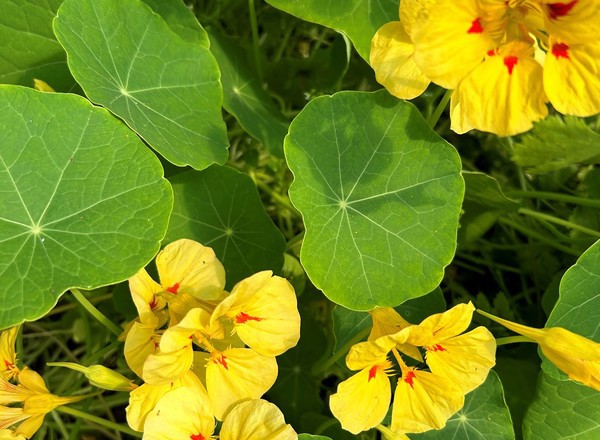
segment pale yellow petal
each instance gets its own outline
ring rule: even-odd
[[[4,376],[6,379],[10,379],[14,377],[18,374],[19,370],[16,365],[17,361],[16,357],[15,346],[16,337],[19,330],[19,326],[15,326],[4,330],[0,333],[0,375]]]
[[[464,406],[464,395],[461,389],[445,378],[430,373],[417,370],[409,369],[398,382],[394,397],[391,429],[398,432],[409,433],[418,433],[427,431],[431,429],[442,429],[450,417]]]
[[[381,84],[393,95],[402,99],[412,99],[422,94],[430,83],[429,79],[424,75],[414,60],[414,47],[401,22],[390,22],[381,27],[372,39],[370,54],[370,63],[375,72],[377,81]]]
[[[201,308],[196,308],[189,311],[186,315],[177,325],[169,327],[162,335],[160,343],[160,348],[161,352],[169,352],[178,350],[191,343],[192,336],[197,333],[206,334],[210,320],[210,314],[205,310]]]
[[[460,101],[458,100],[456,92],[451,95],[450,108],[451,130],[459,134],[463,134],[475,128],[468,120],[467,115],[461,111]]]
[[[543,80],[545,92],[553,106],[561,113],[583,117],[591,116],[600,112],[600,40],[592,41],[581,44],[569,44],[550,38],[550,48],[547,54],[543,70]]]
[[[597,39],[600,32],[600,0],[564,0],[560,1],[552,0],[541,0],[545,10],[545,26],[547,33],[553,36],[571,41],[583,42],[587,40]]]
[[[19,374],[18,379],[19,383],[28,389],[36,393],[40,394],[44,394],[49,393],[48,389],[44,380],[40,374],[33,370],[27,367],[25,367]]]
[[[154,312],[163,309],[166,303],[158,294],[163,291],[162,287],[152,279],[145,269],[142,269],[128,280],[129,286],[134,304],[135,304],[141,322],[147,324],[153,321]]]
[[[469,326],[471,322],[473,312],[475,308],[471,302],[459,304],[444,312],[432,315],[424,319],[418,326],[414,326],[410,328],[410,335],[407,341],[415,345],[424,346],[432,345],[438,342],[457,335],[466,330]]]
[[[447,339],[427,348],[426,361],[432,373],[446,378],[451,382],[459,386],[465,394],[476,388],[484,382],[490,370],[495,364],[496,341],[494,337],[486,327],[478,327],[475,329],[462,335]]]
[[[277,364],[274,357],[265,357],[250,349],[234,348],[221,352],[213,352],[206,371],[206,385],[215,413],[215,417],[220,420],[238,403],[245,400],[260,398],[275,382],[277,375]]]
[[[192,240],[180,239],[166,246],[157,256],[156,263],[163,289],[174,295],[184,292],[203,300],[212,300],[221,296],[225,285],[225,270],[212,249]]]
[[[126,336],[124,347],[124,354],[127,364],[133,372],[141,378],[143,373],[143,366],[148,356],[157,352],[160,339],[155,333],[155,329],[154,325],[148,325],[135,321]]]
[[[161,352],[150,355],[146,360],[143,367],[143,378],[145,382],[154,385],[159,385],[179,379],[190,370],[193,362],[193,348],[190,340],[190,344],[176,351],[166,353]]]
[[[391,401],[391,394],[390,381],[381,365],[373,365],[364,369],[338,385],[337,392],[330,397],[330,408],[333,415],[340,421],[342,428],[354,434],[370,429],[381,423],[387,412]]]
[[[42,425],[46,414],[38,414],[30,417],[26,420],[21,423],[15,430],[15,434],[24,436],[27,438],[31,438],[39,429]]]
[[[411,34],[413,24],[417,19],[419,15],[429,4],[434,3],[430,0],[402,0],[400,3],[399,12],[400,20],[404,28],[405,32],[409,35]]]
[[[182,440],[199,439],[210,440],[215,424],[208,396],[194,388],[183,386],[168,392],[159,400],[155,407],[148,415],[145,422],[143,440]]]
[[[25,440],[28,438],[21,434],[18,434],[9,429],[1,429],[0,432],[0,440]]]
[[[387,307],[385,308],[379,307],[369,312],[372,318],[373,326],[369,336],[367,340],[372,341],[380,337],[397,333],[407,327],[412,325],[407,321],[397,312],[393,308]],[[417,347],[409,344],[397,343],[396,348],[411,357],[421,362],[423,361],[420,351]]]
[[[361,370],[372,366],[373,365],[382,364],[386,362],[388,354],[398,343],[394,335],[387,335],[372,341],[361,342],[353,345],[350,349],[346,358],[346,364],[350,370]]]
[[[298,436],[292,427],[286,423],[283,415],[277,406],[264,400],[252,400],[238,404],[227,416],[223,422],[219,437],[222,440],[296,440]]]
[[[185,292],[180,292],[176,295],[170,296],[168,305],[169,319],[169,326],[177,325],[191,309],[200,308],[206,310],[209,315],[212,314],[219,302],[226,297],[228,293],[223,290],[220,296],[213,300],[201,300]]]

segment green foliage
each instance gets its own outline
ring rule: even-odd
[[[408,299],[423,295],[439,285],[445,266],[451,261],[456,245],[457,221],[464,188],[458,157],[453,148],[433,133],[413,106],[397,100],[383,91],[373,94],[349,92],[312,100],[292,123],[285,145],[286,160],[295,177],[289,197],[303,215],[306,231],[300,259],[311,281],[333,301],[350,309],[367,310],[377,306],[395,306]]]
[[[166,23],[147,6],[137,0],[126,2],[115,0],[68,0],[63,3],[54,22],[56,35],[68,54],[69,68],[92,102],[103,105],[120,117],[151,146],[169,161],[179,166],[190,165],[197,169],[203,169],[214,163],[223,164],[227,156],[227,142],[225,125],[220,117],[222,94],[217,63],[203,44],[184,41],[169,28]]]
[[[39,318],[47,313],[66,290],[75,287],[90,289],[121,281],[131,276],[154,256],[165,233],[172,202],[172,193],[169,183],[163,178],[160,163],[135,135],[104,110],[92,106],[83,98],[74,95],[48,94],[14,86],[0,86],[0,131],[3,135],[3,147],[0,151],[0,185],[2,189],[0,229],[1,252],[0,281],[5,288],[0,293],[0,328]]]

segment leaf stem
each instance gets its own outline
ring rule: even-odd
[[[596,208],[600,208],[600,200],[586,198],[551,192],[539,191],[526,191],[514,190],[512,191],[506,191],[506,196],[514,198],[536,198],[550,200],[560,201],[568,203]]]
[[[101,418],[74,408],[65,406],[60,407],[56,408],[57,411],[74,416],[74,417],[86,420],[97,424],[132,436],[137,438],[141,438],[143,437],[142,433],[137,432],[126,426],[110,421]]]
[[[576,251],[568,247],[555,242],[549,239],[542,234],[536,231],[523,226],[511,220],[504,218],[499,218],[498,221],[500,223],[510,227],[520,232],[525,235],[535,239],[549,246],[566,253],[578,257],[580,254]]]
[[[71,291],[76,300],[95,318],[116,336],[120,336],[123,332],[123,331],[120,327],[110,320],[95,307],[78,289],[72,288]]]
[[[594,230],[574,223],[569,221],[565,220],[546,214],[538,212],[525,208],[521,208],[517,211],[521,214],[529,216],[543,221],[547,221],[553,223],[572,229],[582,232],[595,237],[600,238],[600,232]]]
[[[255,61],[257,74],[259,78],[261,86],[262,88],[263,81],[263,77],[262,66],[260,60],[260,52],[258,30],[257,18],[256,13],[255,4],[254,0],[248,0],[250,22],[252,35],[254,57]]]
[[[364,338],[369,334],[371,329],[370,327],[366,327],[359,332],[341,347],[322,363],[314,365],[311,371],[313,375],[317,375],[324,372],[338,361],[342,357],[348,352],[352,345],[360,341]]]
[[[435,110],[427,120],[428,125],[433,129],[434,129],[441,115],[445,109],[451,97],[453,90],[447,90],[441,99],[438,105]]]
[[[496,338],[496,345],[499,346],[514,343],[529,342],[527,343],[536,342],[534,340],[525,336],[512,336],[508,337]]]

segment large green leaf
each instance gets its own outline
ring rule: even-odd
[[[222,163],[226,160],[228,143],[225,125],[221,115],[222,95],[217,62],[203,44],[185,41],[172,31],[161,17],[155,14],[150,7],[138,0],[66,0],[59,10],[53,26],[56,34],[68,55],[69,66],[74,76],[91,100],[106,107],[120,117],[152,147],[168,160],[178,166],[189,165],[197,169],[203,169],[214,163]]]
[[[600,343],[600,241],[596,241],[564,275],[561,281],[559,289],[559,298],[547,322],[546,327],[562,327]],[[545,358],[542,363],[542,369],[556,379],[566,379],[566,375],[557,372],[559,371]]]
[[[389,21],[398,20],[399,14],[399,0],[393,0],[266,0],[269,4],[304,20],[330,27],[347,35],[353,43],[357,51],[365,60],[369,61],[370,43],[378,28]]]
[[[142,0],[148,5],[158,14],[163,18],[170,28],[182,38],[187,41],[197,43],[207,48],[210,46],[208,35],[199,23],[191,10],[180,0]]]
[[[525,440],[561,440],[565,439],[584,440],[597,440],[600,436],[600,393],[594,389],[569,381],[558,381],[542,372],[539,379],[536,398],[526,414],[523,425],[523,435]]]
[[[280,111],[271,100],[271,96],[264,90],[255,72],[251,69],[246,57],[247,51],[237,43],[225,36],[213,31],[209,33],[211,42],[211,51],[217,60],[221,70],[224,95],[224,108],[236,118],[242,127],[251,135],[260,141],[270,152],[279,156],[283,156],[283,141],[288,129],[289,124]]]
[[[52,21],[63,0],[7,0],[2,2],[2,12],[0,16],[0,83],[17,84],[33,87],[33,78],[44,80],[56,90],[61,91],[72,91],[76,85],[75,81],[70,74],[67,65],[66,55],[63,49],[56,39],[52,30]]]
[[[244,278],[262,270],[270,269],[277,273],[282,269],[284,257],[285,243],[282,235],[267,215],[262,204],[256,187],[250,177],[233,169],[225,167],[213,166],[201,172],[191,171],[179,174],[170,179],[173,186],[175,197],[173,212],[165,241],[168,242],[183,238],[193,239],[213,248],[226,269],[228,287]]]
[[[515,436],[510,414],[505,402],[502,385],[495,371],[491,371],[484,383],[465,397],[465,404],[462,409],[449,419],[445,427],[440,430],[433,430],[420,434],[410,434],[411,439],[417,440],[444,440],[448,439],[461,440],[513,440]]]
[[[464,188],[463,180],[460,174],[460,160],[456,150],[433,132],[413,105],[393,98],[383,90],[375,93],[345,92],[312,100],[292,123],[284,147],[287,160],[295,178],[289,192],[292,202],[302,213],[306,230],[301,255],[301,260],[311,281],[333,301],[353,310],[368,310],[376,306],[394,306],[432,291],[440,282],[446,265],[451,261],[455,250],[457,225]]]
[[[0,199],[0,284],[3,288],[0,294],[0,328],[41,317],[50,309],[65,290],[74,287],[89,289],[121,281],[131,276],[154,256],[165,232],[172,203],[172,193],[158,160],[134,134],[105,110],[91,106],[88,101],[75,95],[50,94],[15,86],[0,86]]]

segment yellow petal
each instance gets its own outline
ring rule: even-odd
[[[373,365],[364,369],[338,385],[337,392],[330,397],[330,408],[333,415],[340,421],[342,428],[354,434],[367,430],[381,423],[389,408],[391,397],[390,381],[385,372],[386,365]]]
[[[221,302],[217,307],[211,318],[211,331],[215,326],[215,322],[223,316],[233,320],[235,330],[243,342],[264,356],[276,356],[286,351],[297,344],[300,336],[300,317],[297,307],[295,291],[289,282],[283,278],[276,276],[272,276],[272,271],[263,271],[243,280],[234,286],[230,295]]]
[[[45,414],[39,414],[30,417],[19,425],[15,430],[15,434],[22,435],[27,438],[31,438],[39,429],[42,425],[44,420]]]
[[[438,0],[425,10],[421,12],[412,27],[411,39],[415,46],[415,61],[425,76],[445,88],[454,89],[463,78],[481,64],[487,51],[495,46],[486,18],[487,14],[476,0],[469,0],[458,2],[454,0]]]
[[[471,322],[473,312],[475,308],[471,302],[467,303],[459,304],[444,312],[432,315],[423,320],[418,326],[414,326],[410,328],[407,342],[420,346],[428,346],[451,337],[458,335],[467,329]]]
[[[206,371],[206,385],[214,411],[215,417],[220,420],[239,402],[250,399],[258,399],[273,385],[277,376],[277,364],[274,357],[265,357],[250,349],[234,348],[219,352],[212,352]]]
[[[199,299],[185,292],[180,292],[176,295],[171,296],[169,299],[169,305],[168,309],[169,315],[169,326],[177,325],[191,309],[198,308],[204,309],[209,315],[212,314],[219,302],[227,296],[227,292],[222,290],[221,295],[217,299],[208,301]]]
[[[48,393],[42,394],[33,395],[24,402],[23,410],[26,414],[35,415],[41,415],[49,413],[57,407],[85,399],[88,396],[59,396]]]
[[[549,42],[550,48],[547,54],[543,70],[544,89],[552,105],[561,113],[583,117],[591,116],[600,112],[600,42],[596,40],[580,44],[569,44],[550,38]]]
[[[146,360],[143,367],[143,378],[145,382],[155,385],[159,385],[179,379],[190,370],[193,362],[193,350],[191,342],[188,345],[176,351],[165,353],[161,352],[150,355]]]
[[[27,440],[25,439],[28,438],[21,434],[18,434],[9,429],[1,429],[0,432],[0,440]]]
[[[124,355],[127,363],[133,372],[141,378],[143,374],[143,366],[148,356],[155,353],[158,348],[160,338],[155,333],[155,329],[154,325],[148,325],[135,321],[127,334],[124,346]]]
[[[546,20],[545,27],[548,34],[571,41],[583,42],[590,39],[597,39],[600,32],[600,1],[596,0],[578,0],[572,1],[566,0],[559,1],[553,0],[541,0],[546,13],[545,16]]]
[[[49,393],[48,389],[42,376],[35,371],[27,367],[25,367],[19,374],[18,379],[19,383],[28,389],[38,394],[44,394]]]
[[[0,429],[4,429],[29,418],[31,415],[24,413],[23,408],[11,407],[0,405]]]
[[[411,34],[413,24],[417,19],[419,15],[423,10],[427,8],[429,3],[432,3],[431,0],[402,0],[400,3],[399,12],[400,20],[404,28],[405,32],[409,35]]]
[[[210,440],[215,424],[212,414],[212,409],[207,395],[195,388],[183,386],[168,392],[159,400],[155,407],[147,416],[144,426],[144,440]]]
[[[371,341],[383,336],[397,333],[407,327],[412,325],[403,318],[391,307],[384,308],[379,307],[369,312],[372,318],[373,324],[368,340]],[[407,344],[397,343],[396,347],[402,352],[422,363],[423,360],[421,354],[417,347]]]
[[[361,370],[365,368],[369,368],[373,365],[382,364],[386,362],[388,353],[397,345],[397,338],[393,335],[387,335],[372,341],[361,342],[353,345],[350,349],[346,358],[346,364],[350,370]]]
[[[524,42],[514,42],[507,45],[497,52],[493,52],[459,84],[454,93],[460,102],[461,121],[463,125],[470,126],[502,136],[510,136],[529,130],[535,121],[542,119],[547,115],[546,96],[543,89],[542,68],[534,58],[534,47]]]
[[[211,300],[221,296],[225,285],[225,270],[212,249],[192,240],[180,239],[166,246],[156,257],[156,263],[163,289],[176,296],[179,292],[184,292],[203,300]]]
[[[375,72],[377,81],[381,84],[393,95],[402,99],[412,99],[422,94],[430,83],[429,79],[424,75],[414,61],[414,47],[409,36],[405,31],[401,22],[390,22],[381,27],[377,32],[371,42],[370,63]]]
[[[238,404],[228,415],[223,422],[219,437],[222,440],[296,440],[298,436],[291,426],[285,423],[284,417],[277,406],[264,400],[252,400]]]
[[[450,109],[451,129],[455,132],[459,134],[463,134],[475,128],[468,120],[467,115],[461,111],[460,101],[457,98],[457,94],[453,93],[451,97],[450,105]]]
[[[451,382],[459,386],[465,394],[476,388],[484,382],[490,370],[495,364],[495,358],[496,344],[494,336],[484,327],[479,327],[467,333],[443,341],[427,348],[426,361],[432,373],[446,378]]]
[[[394,397],[391,429],[398,432],[409,433],[418,433],[427,431],[431,429],[442,429],[450,417],[464,406],[464,395],[461,389],[445,378],[429,373],[409,368],[398,382]]]
[[[154,408],[159,400],[168,392],[179,387],[184,386],[195,388],[200,392],[206,394],[206,390],[200,380],[194,373],[190,371],[184,375],[181,379],[161,385],[156,385],[144,384],[134,390],[130,393],[129,404],[126,409],[127,422],[131,428],[137,431],[143,431],[144,424],[147,416]]]
[[[160,347],[161,352],[169,352],[178,350],[185,346],[191,344],[191,337],[197,333],[205,334],[209,325],[211,315],[205,310],[201,308],[196,308],[189,311],[183,319],[176,325],[168,328],[163,334],[161,338]]]
[[[5,330],[0,333],[0,374],[8,380],[14,377],[18,374],[19,370],[16,365],[17,361],[16,359],[15,344],[16,337],[20,326],[15,326]]]
[[[152,279],[145,269],[142,269],[128,280],[129,286],[132,296],[133,301],[135,305],[142,323],[149,323],[154,320],[154,312],[163,309],[166,303],[164,299],[158,295],[164,289]]]

